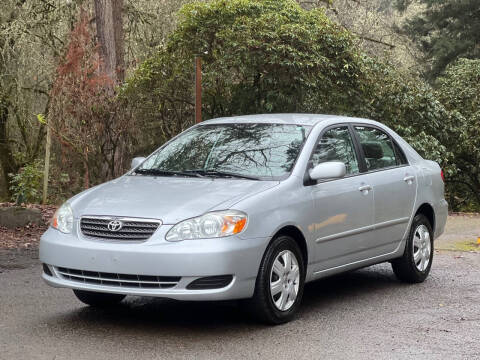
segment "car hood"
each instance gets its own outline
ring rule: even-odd
[[[182,220],[203,214],[208,211],[226,209],[240,200],[244,198],[266,190],[278,184],[278,181],[261,181],[236,179],[163,177],[141,176],[124,176],[88,190],[76,196],[70,201],[76,218],[86,215],[104,215],[128,217],[137,217],[161,219],[164,224],[174,224]]]

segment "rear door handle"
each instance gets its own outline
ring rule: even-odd
[[[357,189],[362,192],[367,192],[373,189],[372,188],[370,185],[364,185],[362,186],[361,186]]]
[[[415,176],[411,175],[410,176],[406,176],[403,180],[409,184],[411,184],[415,178]]]

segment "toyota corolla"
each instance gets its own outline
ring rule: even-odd
[[[175,137],[146,158],[134,158],[131,170],[121,177],[87,190],[71,198],[58,209],[40,242],[40,258],[43,264],[43,279],[52,286],[71,288],[80,301],[92,306],[107,306],[120,302],[128,295],[162,297],[183,300],[240,300],[261,320],[275,324],[289,321],[299,309],[305,283],[350,270],[389,261],[397,277],[404,282],[419,283],[426,279],[432,266],[434,241],[444,230],[447,214],[442,171],[437,163],[424,159],[395,132],[376,121],[336,116],[297,114],[271,114],[212,119],[194,126]]]

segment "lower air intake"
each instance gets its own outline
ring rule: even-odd
[[[170,276],[140,275],[126,274],[110,273],[72,269],[61,267],[56,268],[56,270],[63,278],[71,281],[89,284],[120,287],[125,288],[148,288],[153,289],[158,288],[162,289],[175,287],[181,279],[180,277]]]
[[[187,285],[187,289],[192,290],[219,289],[228,286],[232,282],[233,276],[231,275],[219,275],[221,276],[216,276],[204,277],[197,279],[193,281]]]
[[[49,276],[53,276],[53,275],[50,270],[47,264],[42,264],[43,268],[43,272],[47,275]]]

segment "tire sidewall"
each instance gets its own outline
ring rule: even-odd
[[[417,278],[422,281],[426,279],[430,271],[433,261],[434,250],[434,246],[433,231],[429,221],[424,215],[419,214],[414,217],[410,231],[405,252],[406,257],[410,267],[411,267]],[[424,225],[428,230],[430,238],[431,251],[430,256],[430,260],[428,265],[425,271],[419,271],[415,263],[413,254],[414,244],[414,236],[416,230],[420,225]]]
[[[276,323],[283,323],[289,321],[296,313],[300,305],[303,294],[305,275],[305,268],[303,256],[295,240],[288,236],[279,236],[270,244],[262,261],[262,265],[260,269],[260,273],[258,278],[261,282],[259,290],[263,292],[263,297],[266,303],[267,308],[271,316],[272,320]],[[299,265],[300,277],[300,282],[297,297],[295,302],[288,310],[284,311],[278,310],[272,299],[270,287],[270,278],[273,264],[278,254],[285,250],[290,250],[295,256]]]

